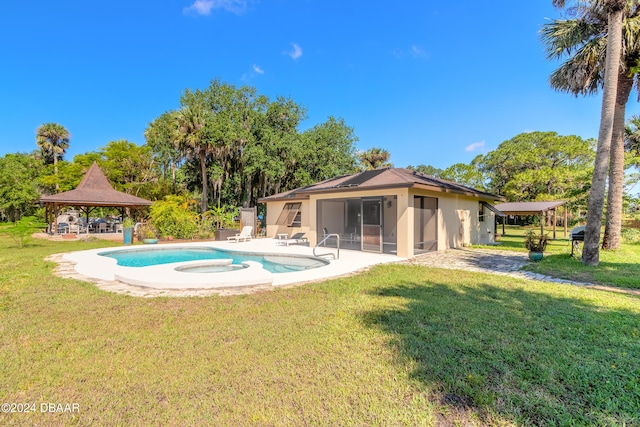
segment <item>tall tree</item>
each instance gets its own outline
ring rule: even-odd
[[[485,190],[487,178],[481,166],[485,156],[479,155],[469,164],[458,163],[450,166],[440,173],[440,178],[444,179],[468,186],[480,190]]]
[[[589,204],[582,259],[584,264],[594,266],[599,265],[600,233],[604,203],[605,187],[609,163],[611,142],[613,130],[617,91],[617,86],[622,46],[622,34],[623,12],[626,2],[625,0],[605,0],[605,4],[608,14],[608,32],[604,79],[602,110],[595,164],[589,199]]]
[[[473,180],[488,180],[488,189],[497,194],[505,195],[509,201],[553,200],[563,198],[578,198],[588,190],[584,182],[591,175],[594,156],[593,147],[596,141],[583,139],[577,136],[561,136],[554,132],[530,132],[517,135],[509,140],[503,142],[494,150],[482,157],[478,156],[472,163],[477,165],[474,169],[482,171],[484,176],[470,175]]]
[[[176,118],[176,112],[172,111],[164,113],[150,123],[144,133],[147,144],[151,149],[155,159],[160,166],[164,179],[167,180],[167,175],[170,175],[172,192],[176,192],[176,173],[178,164],[182,157],[180,152],[176,147],[175,141],[177,121]]]
[[[595,93],[604,83],[604,75],[608,28],[608,14],[603,1],[579,2],[578,7],[572,9],[573,19],[554,20],[544,25],[541,34],[547,46],[549,58],[554,59],[568,57],[567,61],[551,74],[550,83],[555,89],[569,92],[575,95]],[[603,248],[615,249],[619,246],[621,227],[622,205],[622,196],[624,177],[624,132],[625,108],[636,77],[636,64],[640,55],[639,13],[640,9],[638,2],[629,2],[623,16],[622,58],[619,69],[610,154],[609,169],[609,185],[605,234],[603,240]]]
[[[394,165],[389,161],[390,157],[390,153],[386,150],[378,147],[374,147],[370,149],[359,153],[358,152],[357,156],[361,164],[362,170],[371,170],[383,168],[387,167],[391,167]]]
[[[152,157],[151,148],[147,145],[139,146],[132,142],[125,140],[110,141],[100,152],[102,158],[101,165],[105,174],[116,190],[122,191],[137,196],[147,198],[157,198],[165,194],[155,194],[156,186],[158,179],[158,171]]]
[[[606,55],[604,73],[602,109],[595,164],[589,198],[589,203],[584,245],[582,259],[584,264],[595,266],[599,264],[600,233],[609,163],[611,142],[613,130],[616,101],[618,77],[620,67],[622,48],[622,33],[624,9],[626,4],[626,0],[595,0],[588,5],[602,6],[607,13],[607,28]],[[565,7],[565,0],[553,0],[554,7]]]
[[[413,166],[411,165],[407,166],[407,169],[427,175],[435,177],[442,177],[443,170],[435,167],[431,165],[427,165],[421,164],[417,166]]]
[[[0,158],[0,220],[16,221],[23,216],[30,215],[35,212],[36,206],[34,203],[38,198],[39,194],[37,183],[39,175],[42,169],[42,163],[38,161],[32,156],[25,154],[17,153],[15,154],[7,154]]]
[[[202,183],[202,188],[201,211],[204,212],[208,209],[208,187],[207,164],[207,156],[210,152],[212,147],[210,141],[205,132],[205,124],[214,117],[211,112],[201,105],[195,103],[183,107],[177,112],[176,116],[177,124],[175,141],[178,147],[185,155],[195,157],[199,160]]]
[[[57,177],[58,171],[58,159],[62,157],[69,146],[70,135],[67,129],[62,126],[62,125],[54,123],[45,123],[36,130],[36,143],[42,151],[46,158],[50,156],[53,158],[54,169],[54,173]],[[59,185],[56,181],[56,191],[59,191]]]

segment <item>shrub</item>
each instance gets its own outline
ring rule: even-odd
[[[180,239],[190,239],[194,237],[197,230],[198,216],[192,209],[194,205],[192,200],[183,198],[178,196],[166,196],[164,200],[153,202],[150,214],[150,221],[152,225],[159,234],[165,237],[171,236]]]
[[[549,239],[548,234],[538,234],[532,230],[529,230],[525,236],[525,240],[524,245],[529,251],[534,252],[543,252],[546,248]]]

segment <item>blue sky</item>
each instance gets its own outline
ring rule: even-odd
[[[380,147],[388,150],[395,166],[427,164],[443,168],[487,152],[521,132],[540,130],[597,138],[602,95],[578,98],[549,89],[548,76],[558,63],[548,62],[538,33],[546,18],[561,17],[548,1],[478,1],[434,2],[419,0],[376,1],[346,0],[114,0],[99,2],[68,0],[3,0],[0,9],[0,153],[35,150],[35,129],[44,122],[56,122],[66,127],[72,135],[67,158],[105,146],[109,141],[124,139],[143,145],[143,132],[151,121],[165,111],[178,108],[180,95],[185,89],[206,88],[214,77],[235,85],[250,84],[266,96],[288,96],[307,108],[308,118],[301,126],[301,131],[326,120],[328,116],[342,117],[359,138],[358,149]],[[636,95],[632,93],[627,115],[638,114]]]

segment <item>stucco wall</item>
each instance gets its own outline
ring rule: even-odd
[[[439,237],[438,250],[445,250],[449,248],[457,248],[472,244],[485,244],[493,241],[493,236],[495,232],[494,225],[494,214],[485,208],[485,220],[481,223],[478,218],[480,202],[478,199],[457,195],[446,195],[446,197],[439,196],[439,232],[442,233]]]
[[[491,211],[485,208],[485,221],[480,222],[478,218],[480,200],[476,198],[448,193],[402,188],[377,190],[342,192],[331,194],[319,194],[311,195],[309,200],[301,200],[302,227],[277,226],[275,224],[286,202],[268,202],[267,207],[267,237],[274,237],[279,233],[286,233],[290,235],[297,232],[304,232],[313,246],[318,240],[317,230],[322,228],[323,224],[317,224],[317,200],[391,196],[393,207],[385,212],[385,230],[388,234],[391,229],[396,234],[397,252],[400,257],[413,257],[413,195],[432,197],[438,198],[438,213],[437,217],[438,243],[437,247],[439,251],[462,247],[466,245],[492,242],[495,234],[495,218]],[[343,207],[336,203],[336,219],[332,222],[330,232],[339,232],[343,226],[344,216]],[[392,210],[397,212],[397,222],[395,227],[389,227],[390,214]],[[333,204],[325,202],[323,206],[323,218],[327,215]]]
[[[290,236],[299,232],[303,232],[309,236],[310,227],[309,210],[309,200],[300,200],[293,203],[301,202],[301,227],[290,227],[282,225],[275,225],[286,203],[290,203],[292,202],[276,201],[267,203],[267,214],[266,221],[267,227],[266,236],[274,238],[277,234],[284,233],[288,234]]]

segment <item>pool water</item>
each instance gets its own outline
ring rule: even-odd
[[[207,265],[189,266],[177,267],[175,270],[182,272],[193,273],[208,273],[227,272],[236,270],[240,270],[247,267],[246,265],[240,264],[231,264],[227,265]]]
[[[187,261],[231,259],[233,264],[240,264],[245,261],[254,261],[262,264],[263,268],[272,273],[282,273],[306,270],[327,265],[329,261],[319,258],[304,256],[271,254],[261,253],[248,253],[222,250],[211,248],[160,248],[156,249],[138,249],[102,252],[98,255],[114,258],[119,266],[134,267],[141,267]]]

